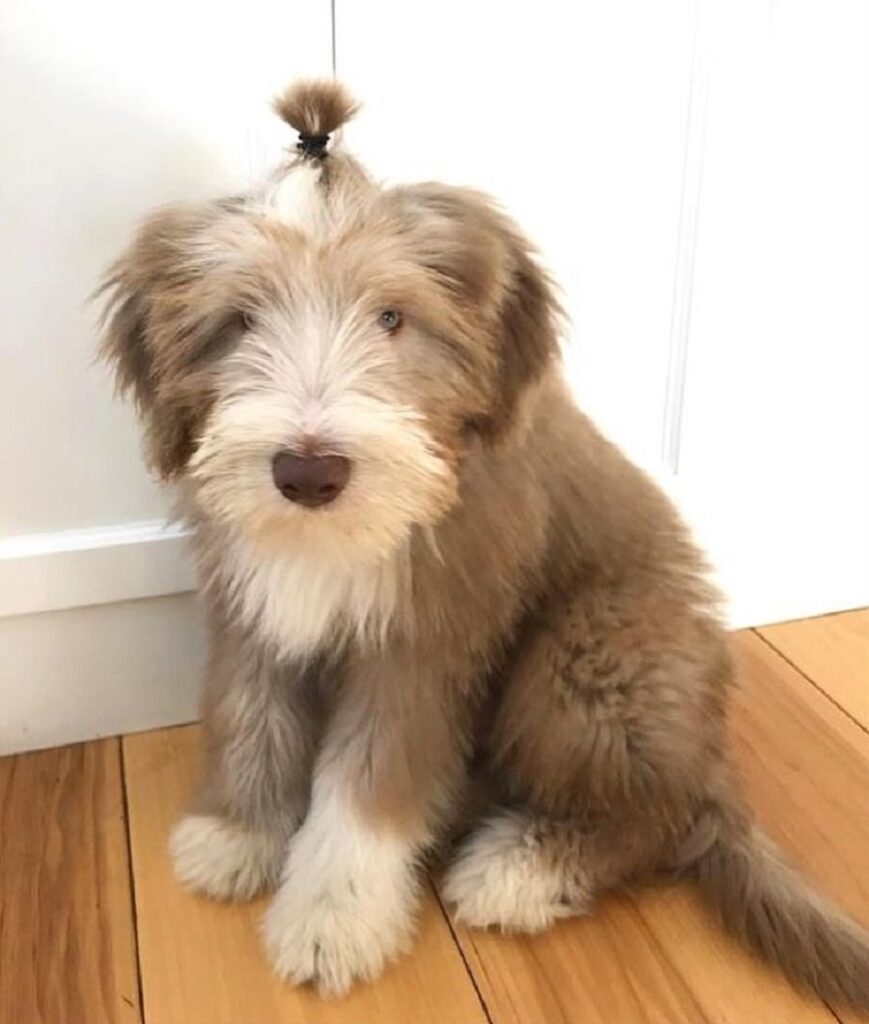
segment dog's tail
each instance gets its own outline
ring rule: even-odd
[[[791,981],[808,988],[829,1003],[868,1011],[869,1007],[869,934],[820,896],[784,860],[774,844],[740,816],[724,811],[718,819],[715,837],[692,867],[704,898],[725,928],[762,958],[780,968]]]
[[[274,109],[279,116],[299,133],[299,150],[306,156],[321,157],[325,155],[330,135],[347,122],[358,112],[359,105],[341,84],[330,78],[297,81],[273,101]]]

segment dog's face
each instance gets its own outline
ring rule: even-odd
[[[260,547],[325,545],[349,558],[379,558],[394,550],[416,525],[433,524],[457,499],[469,449],[499,443],[512,429],[522,397],[555,355],[555,302],[523,239],[483,196],[434,184],[385,190],[373,185],[350,158],[329,156],[330,165],[299,159],[257,196],[159,212],[148,221],[107,279],[110,298],[104,347],[124,388],[132,389],[145,423],[150,461],[164,478],[185,478],[200,515],[229,528]]]

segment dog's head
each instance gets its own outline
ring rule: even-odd
[[[415,524],[433,524],[457,498],[459,478],[470,448],[498,444],[512,431],[523,395],[556,357],[556,302],[527,242],[490,201],[478,193],[431,184],[385,189],[376,185],[349,155],[327,149],[327,137],[354,113],[354,105],[336,83],[299,84],[277,102],[278,112],[301,133],[297,151],[259,192],[196,206],[165,209],[151,216],[106,278],[107,310],[103,352],[114,366],[121,389],[132,391],[144,422],[150,462],[162,477],[186,479],[200,515],[229,525],[253,542],[323,542],[378,556],[394,549]]]

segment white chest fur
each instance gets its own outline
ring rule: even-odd
[[[398,557],[369,563],[338,560],[321,551],[295,551],[265,558],[252,551],[245,545],[237,544],[223,561],[223,574],[234,606],[244,621],[284,657],[308,657],[338,641],[353,638],[363,642],[375,643],[383,638],[396,609],[404,574],[402,570],[404,559]]]

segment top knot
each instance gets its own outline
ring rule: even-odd
[[[294,83],[280,96],[276,98],[273,105],[276,112],[281,118],[299,132],[297,148],[304,157],[321,158],[326,155],[330,135],[354,116],[359,106],[341,84],[333,80],[323,79],[319,80],[305,80]]]

